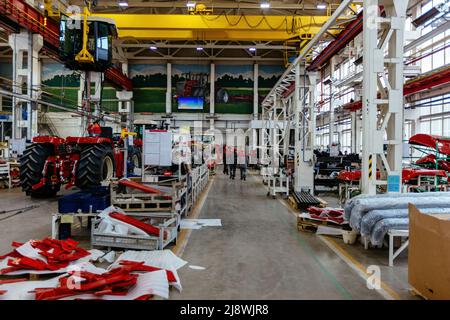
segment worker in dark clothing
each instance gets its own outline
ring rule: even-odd
[[[223,147],[223,157],[222,155],[223,161],[223,167],[224,165],[223,173],[227,175],[228,175],[229,172],[227,162],[227,147],[225,144]]]
[[[240,177],[240,179],[245,181],[246,180],[247,164],[247,156],[245,148],[241,150],[240,149],[239,159]]]
[[[100,136],[101,134],[101,127],[99,123],[99,120],[95,120],[91,125],[90,124],[87,130],[90,136]]]
[[[230,179],[234,180],[235,178],[237,162],[237,149],[235,148],[233,148],[232,160],[229,166],[230,166]]]

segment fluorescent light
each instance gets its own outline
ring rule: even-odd
[[[39,6],[40,9],[44,9],[44,4],[42,3],[40,3]]]
[[[260,4],[260,8],[265,9],[270,8],[270,3],[268,2],[261,2]]]
[[[197,47],[196,50],[198,51],[202,51],[203,49],[203,47]]]
[[[192,1],[190,1],[186,3],[186,6],[189,8],[195,8],[196,4],[196,2]]]
[[[152,50],[157,50],[157,47],[153,45],[149,47],[151,51]]]
[[[251,47],[250,46],[249,51],[254,52],[256,51],[256,48],[255,47]]]
[[[317,4],[317,9],[323,10],[327,8],[327,5],[323,3],[319,4]]]
[[[118,6],[123,7],[128,7],[128,1],[126,0],[119,0],[118,2]]]

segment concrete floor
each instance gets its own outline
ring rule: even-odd
[[[297,231],[295,216],[282,200],[276,200],[266,197],[266,191],[258,175],[250,175],[246,181],[232,180],[218,172],[211,184],[208,195],[200,212],[200,218],[221,218],[223,227],[211,227],[191,231],[182,256],[189,264],[178,271],[184,288],[181,294],[171,289],[171,299],[383,299],[379,292],[367,289],[366,282],[337,255],[317,235]],[[48,200],[32,199],[24,195],[19,188],[9,190],[0,190],[0,211],[23,207],[33,204],[40,205],[37,208],[7,219],[0,221],[0,253],[9,252],[11,241],[23,241],[49,236],[51,232],[51,213],[57,212],[57,198]],[[383,281],[396,291],[402,299],[412,298],[407,292],[406,268],[405,257],[401,257],[395,268],[386,267],[387,255],[386,250],[373,249],[366,251],[359,245],[345,246],[348,252],[364,265],[381,264]],[[206,270],[193,270],[188,265],[203,266]],[[0,214],[1,219],[10,214]],[[335,241],[343,244],[342,240],[336,238]]]
[[[181,295],[175,292],[170,296],[174,299],[384,299],[377,291],[367,289],[365,281],[314,234],[298,232],[296,228],[296,218],[281,201],[266,197],[266,192],[258,177],[251,175],[247,181],[231,180],[219,172],[214,180],[199,218],[221,218],[223,227],[211,227],[192,231],[188,244],[182,257],[191,264],[205,267],[205,270],[194,270],[188,267],[182,268],[179,272],[184,289]]]

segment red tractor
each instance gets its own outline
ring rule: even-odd
[[[114,142],[112,136],[102,135],[98,137],[69,137],[65,139],[57,137],[45,136],[34,137],[33,142],[24,152],[20,162],[20,178],[23,190],[29,195],[36,197],[46,197],[53,196],[59,191],[62,184],[67,184],[66,189],[75,185],[82,189],[98,186],[108,181],[114,176],[121,177],[123,173],[124,154],[119,148],[121,142]],[[101,128],[107,132],[109,128]]]
[[[20,177],[22,188],[28,195],[39,197],[53,196],[59,191],[62,184],[67,184],[66,189],[75,185],[82,189],[98,186],[115,176],[122,177],[124,160],[123,139],[114,139],[111,128],[97,126],[98,132],[88,137],[71,137],[63,138],[51,136],[37,136],[32,139],[33,143],[26,148],[20,160]],[[91,1],[85,1],[89,5],[85,9],[83,15],[61,19],[60,23],[60,58],[68,69],[86,71],[83,102],[83,106],[89,105],[91,91],[89,76],[89,72],[105,72],[112,64],[112,41],[117,35],[117,31],[114,21],[106,19],[100,19],[90,16],[89,12]],[[76,20],[80,21],[80,28],[72,28],[67,24]],[[86,113],[90,116],[89,108],[85,109]],[[91,2],[95,5],[96,1]]]

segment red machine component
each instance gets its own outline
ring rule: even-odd
[[[160,234],[160,229],[154,226],[141,221],[132,217],[117,212],[113,212],[109,214],[110,217],[126,223],[136,227],[152,235],[159,236]],[[167,239],[167,234],[165,234],[163,238]]]
[[[8,259],[8,268],[0,269],[0,274],[6,274],[14,271],[23,270],[50,270],[55,271],[67,267],[71,261],[75,261],[89,255],[88,251],[82,248],[78,247],[78,242],[71,239],[61,240],[46,238],[42,240],[31,240],[30,244],[34,249],[38,250],[41,256],[47,260],[45,261],[41,259],[24,256],[15,250],[1,257],[2,260],[8,257],[13,259]],[[16,247],[15,243],[11,244]]]
[[[425,90],[445,84],[450,83],[450,68],[448,66],[442,70],[438,70],[418,78],[413,79],[405,83],[403,92],[405,97],[406,96]],[[343,105],[343,108],[350,111],[356,111],[362,108],[362,104],[361,99],[357,101],[353,102]]]
[[[403,169],[402,172],[402,178],[403,182],[411,180],[419,177],[420,176],[432,176],[445,177],[447,176],[445,171],[444,170],[426,169]]]
[[[428,169],[415,169],[407,168],[402,170],[402,179],[403,183],[416,178],[420,176],[435,176],[446,177],[446,173],[444,170]],[[355,171],[341,171],[338,176],[338,179],[341,181],[348,182],[353,181],[353,182],[361,180],[361,173],[360,169]],[[381,177],[380,176],[380,172],[377,172],[377,178]]]
[[[23,190],[29,195],[40,197],[53,196],[60,190],[61,185],[66,184],[66,189],[75,185],[82,189],[98,186],[104,181],[108,181],[114,176],[123,177],[123,170],[124,154],[120,149],[121,141],[115,143],[112,138],[102,137],[68,137],[64,139],[58,137],[44,136],[33,137],[33,144],[26,148],[21,159],[20,170],[20,178]]]
[[[107,294],[110,295],[125,295],[131,287],[135,285],[139,276],[138,274],[131,274],[130,270],[122,267],[119,267],[102,274],[96,274],[84,271],[79,272],[76,271],[70,272],[68,276],[65,276],[59,279],[59,286],[55,288],[39,288],[35,289],[36,300],[56,300],[68,297],[87,293],[91,293],[100,296]],[[85,280],[77,283],[76,284],[73,275],[84,279]]]
[[[143,191],[147,193],[156,193],[158,194],[163,193],[160,190],[153,188],[147,185],[142,184],[126,179],[122,179],[117,182],[121,185]]]
[[[307,209],[310,215],[310,218],[314,220],[326,221],[335,223],[340,225],[344,222],[343,213],[344,215],[344,210],[339,209],[327,208],[320,208],[312,206]]]
[[[438,151],[438,152],[446,155],[450,155],[450,139],[445,137],[435,135],[423,134],[416,134],[409,139],[409,144],[422,146],[430,148]]]
[[[361,178],[361,171],[357,170],[358,171],[347,171],[344,170],[340,171],[337,177],[338,180],[346,182],[357,181],[359,181]]]
[[[128,269],[131,271],[147,271],[151,272],[154,271],[163,270],[163,269],[156,267],[145,265],[144,262],[140,262],[125,260],[120,260],[119,263],[123,268]],[[177,281],[173,272],[169,270],[165,270],[167,275],[168,281],[171,282],[175,282]]]

